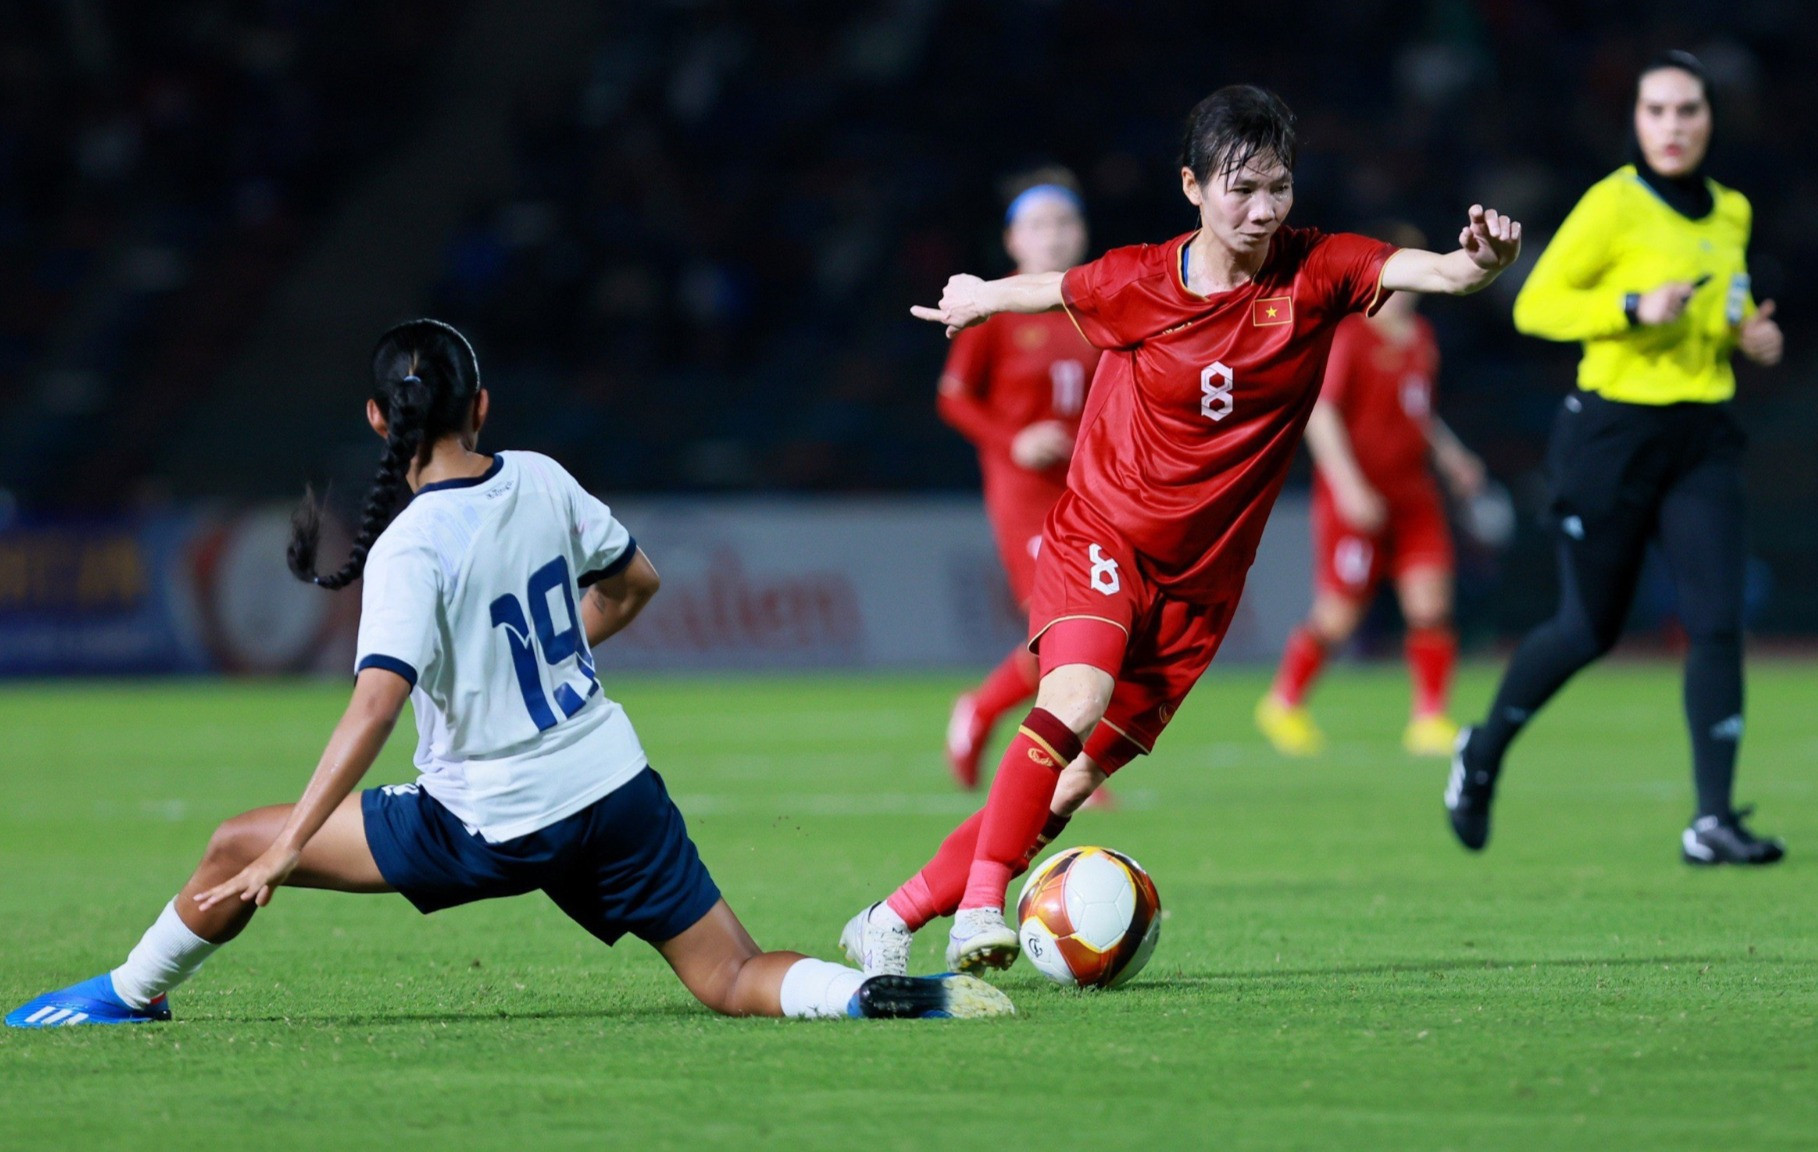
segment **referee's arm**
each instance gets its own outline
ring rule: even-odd
[[[1537,261],[1515,300],[1512,319],[1517,330],[1525,335],[1561,342],[1583,341],[1620,334],[1629,327],[1621,294],[1601,283],[1611,262],[1610,239],[1622,228],[1612,197],[1603,194],[1603,186],[1594,186],[1566,218]]]

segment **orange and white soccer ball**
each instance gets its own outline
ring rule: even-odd
[[[1158,941],[1162,910],[1153,880],[1130,856],[1102,847],[1074,847],[1051,856],[1025,881],[1017,907],[1022,951],[1042,974],[1059,984],[1087,988],[1116,988],[1134,977],[1147,962]]]

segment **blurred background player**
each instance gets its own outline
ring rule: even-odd
[[[1555,617],[1526,635],[1506,671],[1488,715],[1461,740],[1445,797],[1452,827],[1465,847],[1478,851],[1487,843],[1494,790],[1507,748],[1524,726],[1576,672],[1611,649],[1622,632],[1648,546],[1657,541],[1671,570],[1686,640],[1684,707],[1692,751],[1697,813],[1680,838],[1684,860],[1701,864],[1771,864],[1784,855],[1780,841],[1753,836],[1732,804],[1735,764],[1743,729],[1742,613],[1746,552],[1741,429],[1729,410],[1736,383],[1730,357],[1737,351],[1761,366],[1778,365],[1784,348],[1771,300],[1755,306],[1746,259],[1753,215],[1748,199],[1704,174],[1714,123],[1708,80],[1698,59],[1677,50],[1656,58],[1640,73],[1634,110],[1636,158],[1587,190],[1539,259],[1515,303],[1515,327],[1531,336],[1584,343],[1576,390],[1558,412],[1551,443],[1560,597]]]
[[[364,579],[353,696],[299,801],[247,811],[220,824],[192,876],[118,968],[32,1000],[6,1016],[9,1026],[36,1028],[170,1020],[167,995],[243,929],[283,884],[355,893],[401,893],[425,914],[469,902],[542,890],[568,916],[609,946],[629,932],[652,944],[699,1002],[723,1014],[802,1017],[1000,1015],[1012,1010],[1004,995],[975,980],[949,977],[866,980],[858,971],[790,952],[762,952],[721,896],[622,707],[602,693],[590,650],[635,620],[659,588],[659,575],[622,524],[551,458],[528,452],[481,454],[476,445],[491,408],[472,348],[455,328],[425,318],[385,332],[373,353],[367,420],[386,446],[349,559],[333,573],[315,571],[322,516],[312,497],[298,512],[287,556],[297,577],[332,591]],[[417,717],[419,782],[352,793],[384,746],[408,698]]]
[[[1099,354],[1062,312],[1029,315],[1001,314],[954,337],[940,381],[938,407],[941,417],[976,446],[983,481],[985,505],[1012,594],[1020,610],[1027,614],[1043,521],[1063,491],[1080,418]],[[1066,169],[1048,166],[1012,181],[1002,240],[1018,274],[1058,273],[1081,262],[1087,249],[1087,225],[1076,179]],[[1020,644],[974,689],[961,695],[953,706],[946,739],[953,774],[964,789],[977,788],[979,758],[1000,715],[1034,696],[1039,675],[1035,655]]]
[[[1485,468],[1432,410],[1439,357],[1431,326],[1417,314],[1417,294],[1393,294],[1373,316],[1347,316],[1336,330],[1319,399],[1304,434],[1315,464],[1312,522],[1316,594],[1308,619],[1289,637],[1272,690],[1256,705],[1255,722],[1279,752],[1299,757],[1320,751],[1325,740],[1304,703],[1328,656],[1355,634],[1384,575],[1392,579],[1406,627],[1405,652],[1413,688],[1411,718],[1403,736],[1404,747],[1415,755],[1442,756],[1452,752],[1458,729],[1446,713],[1457,645],[1452,626],[1453,554],[1444,501],[1433,477],[1434,468],[1458,501],[1470,501],[1484,488]],[[1411,225],[1393,222],[1372,232],[1399,247],[1425,247],[1425,237]]]
[[[901,971],[914,930],[957,907],[946,953],[950,969],[1007,968],[1021,948],[1003,913],[1008,883],[1054,826],[1112,773],[1152,748],[1218,650],[1318,392],[1335,326],[1348,313],[1372,311],[1394,290],[1468,295],[1491,283],[1519,254],[1519,224],[1495,211],[1473,205],[1455,251],[1444,255],[1357,236],[1283,227],[1294,202],[1295,118],[1277,95],[1250,85],[1221,88],[1192,109],[1183,136],[1177,185],[1198,214],[1199,227],[1162,243],[1122,247],[1068,271],[986,281],[964,274],[949,279],[938,307],[911,310],[955,334],[1000,312],[1037,313],[1062,308],[1105,353],[1065,491],[1045,524],[1029,623],[1042,668],[1036,700],[1001,759],[985,806],[946,838],[932,860],[888,898],[854,915],[841,939],[866,971]]]

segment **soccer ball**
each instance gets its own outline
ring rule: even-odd
[[[1017,908],[1021,949],[1039,971],[1058,984],[1087,988],[1116,988],[1131,979],[1145,966],[1159,938],[1161,908],[1155,885],[1146,872],[1130,857],[1103,847],[1076,847],[1054,854],[1031,874],[1023,887]]]

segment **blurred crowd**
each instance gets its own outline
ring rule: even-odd
[[[1743,421],[1756,431],[1757,531],[1783,579],[1818,589],[1818,532],[1800,512],[1818,498],[1809,449],[1818,426],[1812,345],[1801,334],[1818,298],[1790,272],[1818,257],[1817,12],[1792,0],[1420,0],[1354,0],[1229,9],[1181,0],[772,0],[644,0],[601,5],[586,67],[521,90],[512,106],[514,167],[507,194],[468,206],[422,303],[475,337],[491,384],[512,396],[496,408],[496,439],[558,453],[589,484],[608,491],[892,491],[965,488],[976,481],[969,448],[934,418],[933,393],[945,341],[906,314],[957,270],[1002,273],[1000,182],[1019,168],[1058,161],[1081,176],[1096,248],[1166,237],[1193,226],[1174,165],[1180,119],[1196,100],[1225,82],[1252,81],[1277,89],[1299,113],[1303,139],[1294,222],[1346,229],[1406,217],[1444,247],[1472,201],[1490,202],[1528,222],[1531,256],[1585,187],[1625,160],[1636,66],[1664,46],[1698,51],[1716,79],[1717,137],[1709,172],[1754,199],[1757,294],[1778,297],[1790,341],[1785,369],[1743,373]],[[207,393],[210,376],[339,186],[436,94],[420,73],[438,28],[460,18],[460,0],[200,0],[152,6],[105,0],[29,0],[0,7],[0,392],[10,409],[0,448],[0,487],[132,485],[132,442]],[[1532,509],[1541,446],[1576,353],[1515,337],[1507,313],[1520,270],[1483,297],[1429,305],[1444,351],[1440,410]]]
[[[135,497],[156,438],[208,394],[215,375],[347,177],[409,123],[410,94],[441,28],[460,10],[456,0],[169,0],[12,0],[0,6],[0,404],[0,491],[34,506],[102,507]]]
[[[1818,111],[1818,74],[1810,68],[1818,15],[1779,0],[1591,5],[1531,0],[1377,0],[1280,6],[1241,20],[1186,0],[1011,0],[987,5],[898,0],[862,3],[614,5],[586,75],[526,94],[518,109],[516,189],[507,200],[476,205],[450,245],[434,308],[477,335],[494,377],[536,398],[513,418],[512,438],[547,444],[602,489],[900,490],[967,486],[973,476],[968,447],[933,417],[932,391],[945,349],[939,333],[906,317],[908,303],[934,300],[949,272],[1002,273],[1000,182],[1019,167],[1056,160],[1080,173],[1098,248],[1168,236],[1193,226],[1174,173],[1179,122],[1196,100],[1222,83],[1251,80],[1279,90],[1299,114],[1303,138],[1295,222],[1345,229],[1406,217],[1444,247],[1474,200],[1492,203],[1529,222],[1530,259],[1586,186],[1629,158],[1632,87],[1639,64],[1665,46],[1700,52],[1717,81],[1718,135],[1709,171],[1754,199],[1757,290],[1778,297],[1793,336],[1790,366],[1775,375],[1745,371],[1746,401],[1775,440],[1755,455],[1768,498],[1756,504],[1794,579],[1818,587],[1818,532],[1791,520],[1818,495],[1807,449],[1818,428],[1809,345],[1796,334],[1818,300],[1786,271],[1818,255],[1818,160],[1807,147]],[[1479,299],[1430,305],[1445,353],[1441,409],[1533,512],[1540,499],[1539,453],[1577,352],[1517,338],[1507,317],[1519,273]],[[1528,549],[1528,573],[1545,585],[1546,549]]]

